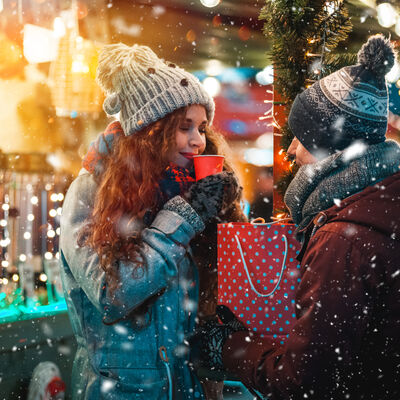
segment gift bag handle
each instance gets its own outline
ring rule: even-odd
[[[265,222],[265,219],[262,217],[258,217],[250,221],[251,224],[264,225],[272,225],[281,223],[286,221],[290,221],[291,219],[291,217],[289,217],[281,218],[271,222]]]
[[[250,284],[252,290],[260,297],[268,297],[273,295],[279,286],[282,279],[283,274],[285,267],[288,250],[288,241],[286,235],[282,235],[283,239],[284,239],[285,247],[284,255],[282,264],[280,276],[277,283],[272,291],[268,293],[261,293],[256,289],[254,285],[247,266],[240,241],[237,235],[235,235],[236,240],[246,274]],[[268,223],[270,224],[265,224],[267,225],[274,224],[272,223]]]

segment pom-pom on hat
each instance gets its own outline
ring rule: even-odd
[[[391,42],[380,34],[371,37],[362,47],[358,54],[358,64],[345,67],[317,81],[310,87],[297,95],[290,112],[288,122],[293,133],[306,149],[318,159],[322,159],[331,154],[344,149],[357,140],[363,141],[367,144],[374,144],[385,141],[385,136],[387,128],[388,106],[388,95],[385,76],[394,65],[395,55]]]
[[[131,47],[121,44],[106,45],[100,53],[96,80],[107,96],[103,104],[104,111],[110,115],[120,113],[119,120],[126,136],[130,135],[176,110],[183,107],[195,104],[203,105],[206,109],[207,117],[210,123],[213,121],[215,106],[213,100],[196,77],[172,63],[166,63],[162,60],[148,47],[135,44]]]

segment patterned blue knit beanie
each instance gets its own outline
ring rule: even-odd
[[[322,159],[336,152],[344,149],[357,140],[363,141],[367,144],[374,144],[385,141],[388,113],[388,95],[385,76],[394,65],[395,53],[389,40],[380,35],[374,35],[362,47],[358,54],[358,64],[345,67],[323,78],[296,96],[289,115],[288,122],[293,133],[306,149],[318,159]]]
[[[173,111],[186,106],[197,104],[203,105],[206,109],[208,121],[212,123],[215,108],[214,101],[197,78],[190,73],[172,63],[166,63],[161,59],[148,47],[135,44],[131,47],[121,43],[104,46],[100,54],[96,80],[107,96],[103,104],[104,111],[110,115],[120,113],[119,120],[126,136],[130,135],[157,121]]]

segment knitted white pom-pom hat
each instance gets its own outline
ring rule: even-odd
[[[208,121],[213,121],[215,106],[214,101],[197,78],[193,75],[171,63],[164,63],[149,47],[136,44],[130,47],[121,43],[112,45],[106,45],[100,53],[96,79],[101,88],[105,91],[107,96],[104,102],[103,107],[106,113],[111,115],[120,112],[120,123],[126,135],[130,135],[176,110],[183,107],[195,104],[203,105],[206,109]]]

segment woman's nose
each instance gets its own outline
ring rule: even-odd
[[[204,143],[205,139],[198,130],[194,130],[190,138],[190,145],[196,147],[200,147]]]

